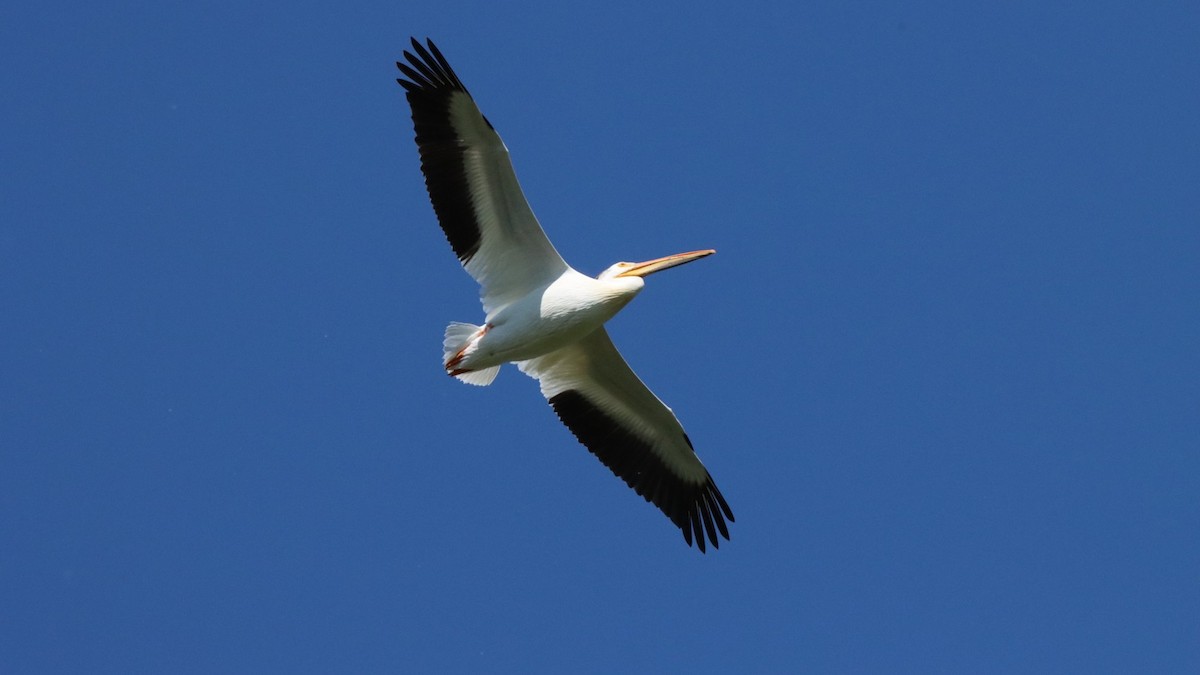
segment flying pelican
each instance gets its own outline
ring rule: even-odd
[[[727,522],[735,518],[674,414],[636,376],[613,345],[603,325],[642,290],[647,275],[709,256],[714,250],[699,250],[637,263],[617,262],[594,279],[578,272],[564,261],[541,229],[518,183],[505,145],[431,39],[427,48],[412,38],[413,52],[404,51],[406,63],[396,62],[410,107],[426,186],[443,232],[466,271],[481,285],[481,299],[486,318],[482,326],[453,322],[445,329],[443,365],[448,374],[471,385],[490,385],[502,364],[514,362],[521,371],[539,381],[542,392],[558,416],[584,446],[637,493],[659,508],[681,531],[686,542],[705,552],[705,534],[714,547],[719,547],[718,533],[728,540]]]

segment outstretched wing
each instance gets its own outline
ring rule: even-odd
[[[728,540],[727,521],[735,520],[731,510],[695,452],[683,428],[670,409],[643,384],[616,349],[603,326],[580,341],[546,355],[516,364],[523,372],[539,380],[541,391],[562,421],[595,456],[640,495],[663,511],[681,530],[689,546],[694,538],[700,550],[705,552],[705,534],[714,547],[719,547],[718,533]]]
[[[407,63],[396,62],[404,77],[397,80],[404,88],[411,108],[422,169],[432,204],[444,233],[466,271],[481,284],[481,298],[488,315],[536,288],[549,283],[569,268],[544,233],[525,198],[513,170],[506,147],[432,40],[427,40],[428,50],[413,38],[413,52],[403,52]]]

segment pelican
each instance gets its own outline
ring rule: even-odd
[[[519,186],[505,145],[432,40],[423,45],[412,37],[412,51],[403,51],[407,63],[397,62],[411,112],[426,187],[440,226],[463,267],[481,286],[481,300],[486,317],[482,326],[452,321],[444,332],[443,365],[448,374],[471,385],[490,385],[502,364],[511,363],[536,380],[555,413],[583,445],[639,495],[655,505],[681,530],[685,541],[705,552],[705,534],[715,549],[719,546],[718,535],[730,539],[726,522],[735,518],[674,413],[644,385],[615,348],[603,325],[643,290],[645,276],[712,255],[708,248],[635,263],[618,262],[593,279],[566,264],[542,230]]]

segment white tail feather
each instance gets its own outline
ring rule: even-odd
[[[473,342],[478,336],[483,328],[475,325],[458,322],[452,322],[446,327],[443,345],[443,364],[447,363],[461,352],[465,355],[470,353],[474,347]],[[497,365],[479,370],[460,373],[454,376],[463,382],[478,386],[486,386],[493,382],[499,371],[501,365]]]
[[[455,375],[456,378],[463,382],[478,386],[486,386],[491,384],[497,376],[501,366],[497,365],[490,367],[475,371],[469,371]]]
[[[443,347],[444,354],[443,359],[443,363],[447,362],[457,354],[475,335],[480,330],[480,326],[459,322],[452,322],[446,327],[444,336]]]

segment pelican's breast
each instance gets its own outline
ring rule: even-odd
[[[624,278],[599,281],[570,269],[549,285],[529,294],[498,312],[489,322],[491,326],[480,347],[492,360],[519,361],[535,358],[577,341],[602,325],[630,301],[644,285],[640,278]]]

